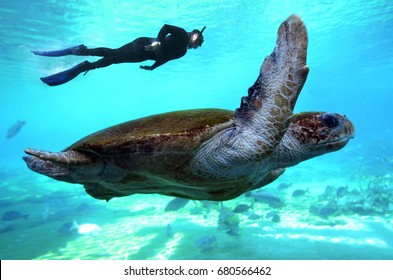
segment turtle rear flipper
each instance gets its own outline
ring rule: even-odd
[[[101,173],[105,165],[103,160],[94,154],[81,152],[73,150],[55,153],[46,151],[31,149],[27,148],[24,152],[30,156],[22,157],[30,169],[36,172],[53,178],[57,180],[65,181],[75,183],[78,178],[82,177],[86,179],[94,177]]]
[[[108,202],[111,199],[115,197],[121,197],[126,196],[131,194],[124,194],[113,189],[106,187],[100,183],[96,183],[92,182],[93,183],[88,183],[84,184],[84,187],[87,194],[96,199],[105,200]]]

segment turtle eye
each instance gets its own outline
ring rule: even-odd
[[[339,125],[339,121],[336,115],[332,114],[323,114],[321,118],[324,125],[329,128],[335,128]]]

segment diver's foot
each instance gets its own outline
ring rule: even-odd
[[[83,51],[87,50],[87,48],[84,44],[80,44],[82,45],[77,46],[72,49],[72,55],[84,55],[83,52]],[[85,62],[87,62],[86,60]]]
[[[77,46],[76,46],[60,50],[50,51],[31,51],[36,55],[44,56],[55,57],[69,55],[81,55],[85,49],[86,51],[87,49],[88,48],[84,45],[82,44]]]
[[[68,82],[73,79],[80,74],[80,73],[89,71],[89,64],[91,64],[87,61],[85,61],[67,70],[51,75],[46,77],[40,78],[42,82],[43,82],[50,86],[57,86]]]

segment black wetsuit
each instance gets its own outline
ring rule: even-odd
[[[83,56],[102,56],[103,58],[95,62],[89,62],[87,61],[80,65],[80,70],[81,72],[104,67],[114,64],[128,62],[141,62],[147,60],[155,60],[155,63],[151,66],[141,66],[141,68],[148,70],[152,70],[171,60],[179,58],[185,55],[188,49],[190,39],[188,33],[182,28],[165,24],[159,31],[157,38],[140,37],[129,43],[119,48],[115,49],[107,48],[103,47],[91,49],[81,49],[72,54]],[[158,41],[158,42],[162,43],[153,50],[146,49],[153,43]]]
[[[201,46],[204,40],[202,33],[206,27],[203,27],[201,31],[195,29],[191,32],[187,32],[183,29],[175,26],[165,24],[159,31],[157,38],[141,37],[117,49],[113,49],[104,47],[89,49],[84,45],[80,45],[60,50],[50,51],[31,51],[36,55],[54,57],[69,55],[86,56],[101,56],[102,58],[94,62],[85,61],[67,70],[45,77],[39,79],[50,86],[57,86],[68,82],[76,77],[80,74],[87,71],[108,66],[112,64],[125,63],[132,63],[141,62],[147,60],[155,60],[154,64],[150,66],[140,66],[140,68],[147,70],[152,70],[162,65],[171,60],[184,56],[189,48],[197,48]]]

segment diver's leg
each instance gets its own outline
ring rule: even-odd
[[[101,57],[113,56],[117,54],[117,49],[113,49],[104,47],[90,49],[85,46],[84,44],[72,47],[60,50],[50,51],[32,51],[35,55],[46,56],[54,57],[70,55],[83,56],[103,56]]]
[[[101,56],[110,59],[111,63],[134,62],[140,62],[149,59],[154,59],[154,51],[148,51],[146,48],[156,41],[156,38],[140,37],[131,42],[124,45],[118,48],[114,49],[109,48],[105,47],[93,48],[80,48],[73,53],[74,55],[97,56]],[[102,61],[100,60],[92,64],[94,64],[97,68],[108,66],[109,65],[105,65],[108,61],[104,60]]]
[[[35,55],[46,56],[55,57],[69,55],[78,55],[78,53],[82,52],[88,48],[86,46],[82,44],[83,45],[80,45],[64,49],[60,50],[50,51],[32,51]]]
[[[91,63],[91,67],[95,67],[92,69],[105,67],[111,64],[115,64],[127,62],[140,62],[151,58],[154,53],[153,51],[148,51],[144,49],[144,45],[142,46],[136,44],[133,42],[116,49],[104,48],[105,47],[90,49],[84,49],[79,51],[74,55],[87,56],[102,56],[103,58],[95,62]]]
[[[81,71],[83,72],[96,69],[97,68],[101,68],[106,67],[114,63],[113,59],[109,57],[103,57],[97,61],[93,62],[84,61],[81,66]]]
[[[150,58],[154,55],[154,51],[150,51],[146,50],[146,46],[152,45],[150,44],[156,40],[153,38],[141,37],[119,48],[115,49],[104,47],[95,48],[89,49],[83,44],[76,46],[60,50],[50,51],[32,51],[35,55],[55,57],[62,56],[70,55],[83,56],[98,56],[111,58],[117,61],[113,63],[130,62],[140,62]]]
[[[90,48],[82,49],[78,50],[74,55],[83,56],[96,56],[107,57],[116,56],[117,54],[117,49],[113,49],[104,47],[100,47],[98,48],[88,49]]]

